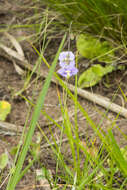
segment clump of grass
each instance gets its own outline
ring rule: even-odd
[[[23,15],[20,11],[11,12],[12,16],[15,14],[17,18],[21,18],[21,22],[18,23],[12,22],[10,26],[5,23],[3,27],[2,26],[0,32],[11,30],[15,31],[23,29],[21,30],[27,31],[30,35],[28,36],[20,37],[21,41],[25,39],[31,38],[35,42],[42,42],[43,37],[43,47],[46,42],[45,40],[48,35],[49,39],[54,38],[54,34],[60,36],[58,33],[58,29],[61,35],[62,31],[68,30],[71,23],[72,32],[81,33],[87,32],[95,36],[95,35],[99,37],[107,40],[111,43],[116,46],[123,44],[126,49],[127,33],[127,28],[126,24],[127,18],[127,7],[124,2],[124,0],[113,1],[103,0],[99,1],[99,0],[94,1],[90,0],[81,1],[77,0],[67,1],[68,0],[61,1],[57,0],[54,2],[53,0],[41,1],[39,2],[37,0],[30,2],[29,1],[24,5],[19,5],[18,10],[20,6],[23,11]],[[25,17],[24,15],[25,12]]]
[[[126,157],[122,153],[122,151],[118,145],[116,141],[112,132],[113,125],[107,131],[107,135],[101,128],[100,130],[100,125],[96,125],[90,117],[87,112],[80,104],[77,99],[76,92],[74,96],[67,87],[67,85],[56,75],[57,78],[64,89],[69,97],[73,100],[76,109],[78,108],[85,118],[90,126],[93,130],[93,134],[101,140],[101,146],[96,149],[93,139],[89,139],[91,143],[91,148],[87,145],[90,143],[86,140],[84,144],[79,136],[77,120],[75,116],[75,125],[72,125],[69,118],[67,109],[66,104],[62,106],[63,121],[62,126],[58,125],[61,130],[62,134],[66,134],[70,148],[71,154],[72,155],[70,159],[67,160],[72,160],[71,165],[69,165],[65,162],[66,158],[65,159],[62,150],[62,137],[59,146],[53,134],[51,133],[53,137],[54,141],[55,147],[52,145],[42,130],[43,135],[46,139],[48,143],[51,147],[53,152],[56,156],[57,164],[62,172],[60,176],[57,172],[55,177],[64,180],[65,186],[63,183],[63,188],[68,189],[66,188],[75,189],[102,189],[106,190],[111,189],[126,189],[127,173],[127,166],[126,168],[127,161]],[[59,187],[59,184],[55,182],[53,187]],[[82,167],[81,165],[82,159],[84,160]],[[55,125],[55,120],[54,123]]]
[[[52,0],[47,0],[45,3],[52,9],[60,13],[61,15],[61,19],[64,24],[70,25],[70,23],[72,23],[72,27],[75,32],[76,30],[79,34],[80,33],[86,32],[106,38],[107,40],[111,40],[116,44],[126,43],[127,39],[127,26],[126,24],[127,20],[127,16],[126,11],[127,13],[127,7],[125,4],[124,0],[120,0],[116,1],[114,0],[110,1],[106,0],[95,0],[97,1],[89,0],[82,1],[76,0],[66,0],[62,1],[56,0],[55,2]]]
[[[105,190],[117,188],[118,189],[125,189],[127,185],[125,185],[127,178],[127,166],[126,168],[127,161],[123,155],[121,150],[116,141],[112,132],[112,125],[106,135],[102,129],[101,130],[99,125],[96,125],[90,117],[87,112],[79,103],[76,97],[76,94],[74,95],[70,92],[65,83],[56,75],[60,83],[66,92],[69,97],[73,100],[76,109],[78,108],[86,119],[90,126],[93,130],[93,134],[101,140],[101,146],[96,149],[93,139],[89,139],[91,143],[91,148],[87,145],[90,143],[86,140],[84,144],[79,136],[77,121],[75,117],[75,125],[72,125],[69,118],[66,104],[61,107],[62,112],[63,116],[63,121],[62,125],[57,125],[61,129],[61,133],[66,135],[72,156],[66,160],[71,160],[71,165],[66,163],[65,158],[62,152],[62,138],[60,138],[59,146],[56,140],[55,141],[55,136],[51,133],[53,137],[55,146],[53,146],[47,137],[41,129],[42,134],[45,138],[50,146],[53,152],[56,156],[57,164],[56,164],[61,171],[61,175],[56,172],[55,181],[51,182],[53,183],[52,189],[57,187],[59,190],[59,185],[56,180],[60,179],[66,183],[62,185],[63,189],[68,189],[66,188],[75,189],[103,189]],[[83,164],[81,167],[82,158],[83,160]],[[50,119],[49,117],[46,118]],[[54,123],[55,125],[55,120]]]

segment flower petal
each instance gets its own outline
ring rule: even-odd
[[[76,75],[78,73],[78,69],[75,67],[74,66],[71,70],[72,75]]]
[[[61,76],[66,77],[67,77],[67,73],[65,69],[63,68],[62,68],[57,71]]]
[[[74,54],[70,51],[64,51],[62,52],[61,52],[59,56],[59,60],[63,62],[67,60],[72,61],[76,58],[75,57]]]
[[[78,70],[76,67],[73,66],[69,68],[62,68],[57,71],[61,76],[68,78],[72,76],[77,74]]]
[[[75,65],[75,61],[74,60],[72,61],[68,61],[70,62],[65,61],[67,62],[63,61],[61,61],[60,60],[59,65],[64,68],[68,68],[74,66]]]

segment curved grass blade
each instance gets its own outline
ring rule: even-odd
[[[27,153],[29,148],[30,142],[31,144],[32,136],[33,136],[37,121],[38,121],[40,114],[41,111],[44,103],[45,97],[47,93],[51,80],[53,74],[57,63],[58,57],[62,49],[66,36],[65,34],[64,36],[58,50],[54,60],[51,67],[50,68],[49,73],[47,77],[41,92],[38,98],[37,103],[34,110],[32,117],[32,119],[30,123],[28,133],[26,134],[25,141],[24,143],[21,151],[15,168],[14,167],[14,171],[8,183],[6,190],[14,190],[19,178],[22,167]]]

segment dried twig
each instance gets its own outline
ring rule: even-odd
[[[13,124],[11,124],[7,122],[0,121],[0,134],[5,135],[14,135],[18,134],[22,132],[22,127],[21,126],[17,126]]]
[[[127,118],[127,109],[125,109],[125,108],[118,105],[110,101],[111,100],[107,98],[100,95],[98,95],[94,93],[89,92],[86,90],[79,88],[77,88],[77,94],[82,97],[93,102],[93,103],[97,104],[101,106],[118,114],[119,114],[124,117]],[[28,63],[19,62],[20,65],[23,66],[28,69],[32,71],[33,70],[33,66]],[[48,74],[48,71],[42,70],[44,69],[41,69],[40,74],[41,77],[46,78]],[[75,91],[75,86],[71,84],[67,84],[68,88],[73,92]],[[55,77],[52,77],[52,82],[58,84],[58,82]],[[37,73],[36,70],[35,73]]]

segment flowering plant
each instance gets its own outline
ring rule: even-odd
[[[70,51],[64,51],[60,53],[59,58],[59,62],[60,60],[59,64],[61,68],[58,70],[58,73],[62,76],[66,78],[68,78],[72,76],[77,74],[78,70],[75,66],[75,58],[74,54]]]

